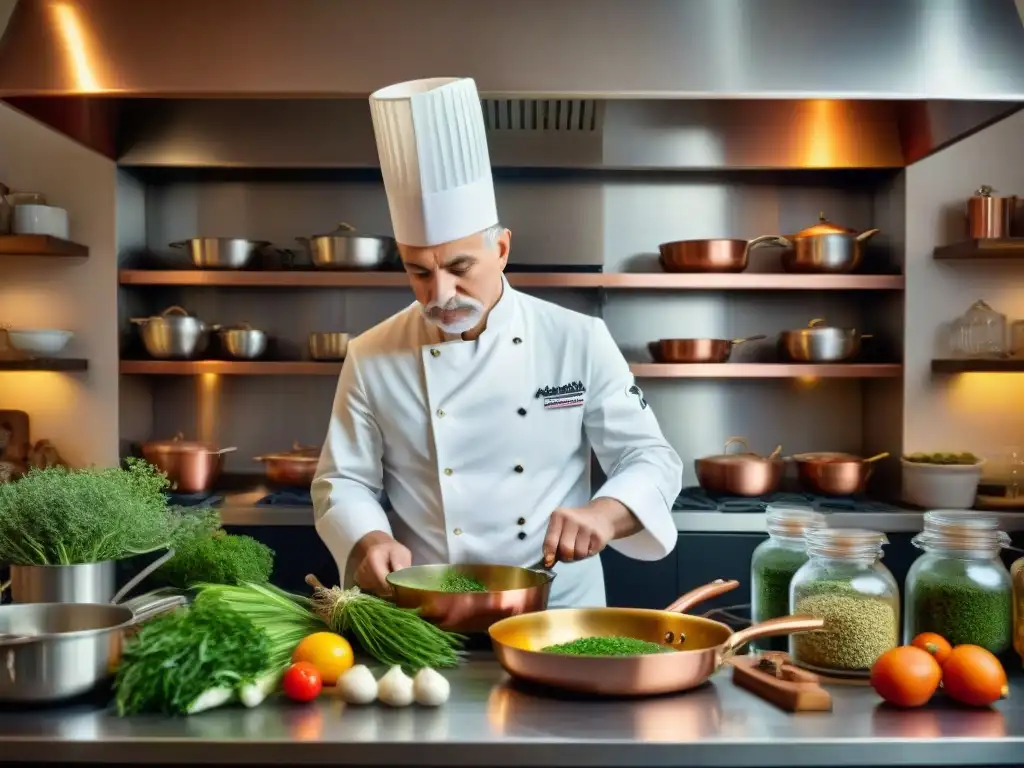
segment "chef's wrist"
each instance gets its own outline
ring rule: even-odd
[[[358,561],[365,557],[371,548],[378,545],[390,543],[394,541],[393,537],[385,531],[371,531],[358,540],[353,549],[353,554]]]
[[[639,520],[628,507],[616,499],[608,497],[599,497],[592,500],[589,505],[591,512],[601,517],[603,521],[611,531],[611,539],[615,540],[628,537],[640,532],[644,528]]]

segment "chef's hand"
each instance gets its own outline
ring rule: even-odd
[[[387,574],[412,565],[412,558],[410,550],[386,533],[376,531],[365,535],[357,544],[353,555],[357,558],[353,577],[360,589],[379,595],[389,594],[391,589],[386,580]]]
[[[602,497],[594,500],[584,508],[561,507],[552,512],[543,546],[544,564],[549,567],[557,560],[568,562],[582,560],[601,552],[610,541],[637,533],[642,527],[635,515],[623,504],[613,499]]]

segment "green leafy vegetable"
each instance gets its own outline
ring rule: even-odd
[[[311,577],[306,580],[315,586],[312,604],[314,610],[335,632],[352,634],[366,652],[387,666],[401,665],[406,671],[415,672],[423,668],[456,667],[461,660],[461,648],[466,638],[458,634],[444,631],[422,619],[416,611],[400,608],[388,601],[362,592],[356,587],[346,590],[339,587],[326,588]]]
[[[134,639],[127,642],[115,680],[115,701],[118,713],[123,716],[144,713],[179,715],[192,714],[233,701],[244,687],[253,685],[286,663],[291,652],[273,643],[266,633],[241,614],[215,605],[197,604],[149,621]]]
[[[0,562],[21,565],[63,565],[118,560],[168,547],[181,518],[168,504],[164,491],[168,484],[165,476],[148,463],[139,459],[127,459],[127,469],[109,468],[70,469],[65,467],[35,468],[18,481],[0,485]]]
[[[600,636],[582,638],[568,642],[549,646],[542,648],[542,652],[555,654],[581,656],[629,656],[659,654],[673,651],[673,649],[660,644],[635,638],[623,636]]]
[[[447,593],[468,593],[487,592],[486,586],[478,580],[453,568],[446,571],[442,577],[439,587],[439,591]]]
[[[154,574],[154,580],[161,584],[184,589],[200,583],[225,584],[236,584],[244,582],[268,583],[275,562],[273,550],[250,536],[230,534],[219,528],[219,515],[215,512],[195,516],[182,525],[174,540],[175,556]]]

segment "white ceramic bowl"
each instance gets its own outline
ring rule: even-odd
[[[46,235],[63,239],[69,239],[69,222],[67,210],[58,207],[35,204],[15,205],[13,209],[12,229],[15,234],[23,234]]]
[[[911,462],[904,458],[900,460],[902,465],[902,496],[904,501],[913,505],[930,509],[969,509],[973,507],[985,460],[983,459],[973,465],[946,465]]]
[[[74,336],[73,332],[62,330],[38,329],[8,329],[7,332],[11,345],[21,352],[37,355],[55,355],[64,349]]]

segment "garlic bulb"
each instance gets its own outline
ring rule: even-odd
[[[448,700],[450,693],[450,684],[440,673],[430,668],[423,668],[415,676],[413,680],[414,697],[416,702],[423,706],[434,707],[439,706]]]
[[[392,707],[404,707],[409,705],[414,701],[413,680],[402,671],[401,667],[396,665],[391,668],[377,683],[377,695],[381,702]]]
[[[344,701],[351,704],[368,704],[374,701],[378,695],[378,684],[369,668],[364,665],[355,665],[348,670],[337,680],[336,689]]]

